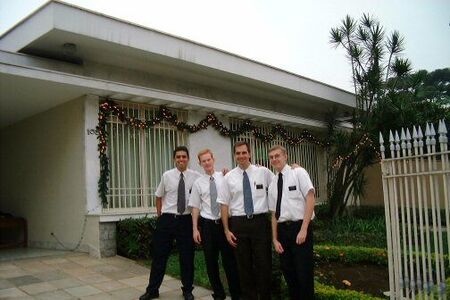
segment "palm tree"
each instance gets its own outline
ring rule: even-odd
[[[336,126],[330,126],[328,137],[330,145],[328,154],[332,163],[329,167],[329,172],[328,195],[331,216],[340,216],[352,197],[362,193],[364,182],[364,169],[377,160],[377,153],[370,129],[374,108],[383,107],[385,98],[392,93],[396,92],[395,88],[402,77],[408,74],[412,68],[409,61],[399,56],[404,49],[404,40],[396,30],[389,37],[385,38],[385,30],[376,19],[365,13],[358,22],[347,15],[342,21],[341,25],[330,30],[330,43],[338,47],[344,47],[352,68],[352,79],[354,88],[356,105],[353,121],[353,129],[349,131],[337,130]],[[336,124],[333,120],[330,124]]]

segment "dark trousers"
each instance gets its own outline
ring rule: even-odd
[[[278,224],[278,239],[285,251],[280,256],[280,260],[281,268],[289,290],[290,299],[296,299],[307,300],[314,299],[314,273],[313,268],[314,264],[313,259],[313,238],[312,223],[308,227],[307,236],[305,242],[299,246],[296,242],[296,238],[300,230],[302,224],[302,220],[297,222],[284,222]]]
[[[219,266],[218,262],[220,253],[222,259],[222,263],[227,279],[230,292],[232,299],[239,299],[240,293],[239,277],[234,253],[232,248],[227,241],[224,233],[222,224],[219,219],[218,222],[202,218],[201,221],[201,233],[203,249],[205,257],[208,277],[214,293],[213,298],[225,299],[226,295],[219,274]]]
[[[194,263],[194,244],[192,236],[192,220],[191,215],[184,215],[182,216],[170,214],[162,214],[158,219],[153,239],[153,253],[152,264],[147,292],[152,293],[158,292],[164,276],[167,262],[172,249],[173,242],[175,239],[179,253],[182,287],[183,292],[191,292],[193,289]]]
[[[230,224],[231,230],[237,238],[237,246],[235,250],[239,273],[242,293],[242,299],[252,299],[270,299],[271,269],[272,269],[271,252],[271,238],[270,223],[266,214],[254,215],[252,219],[249,219],[245,216],[241,217],[237,216],[230,218]]]

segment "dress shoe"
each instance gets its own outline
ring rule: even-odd
[[[183,295],[184,299],[187,300],[194,300],[194,296],[193,296],[192,292],[184,292]]]
[[[147,300],[159,298],[159,292],[146,292],[146,293],[141,296],[140,296],[139,300]]]

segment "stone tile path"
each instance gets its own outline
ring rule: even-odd
[[[0,259],[0,299],[44,299],[48,300],[55,299],[97,299],[101,300],[116,299],[124,300],[138,299],[144,292],[148,281],[149,269],[131,260],[118,256],[107,258],[97,259],[83,253],[61,252],[56,252],[45,256],[10,260]],[[160,289],[160,299],[183,299],[181,295],[181,281],[165,275],[163,283]],[[202,287],[195,287],[193,292],[196,299],[202,300],[211,299],[212,292]],[[0,251],[0,257],[4,256],[8,253]]]

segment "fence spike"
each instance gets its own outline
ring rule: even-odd
[[[422,130],[420,126],[418,126],[418,145],[420,148],[423,147],[423,134]]]
[[[392,130],[390,130],[389,137],[390,146],[391,156],[393,159],[394,155],[395,146],[394,143],[394,139],[393,135]]]
[[[430,134],[431,136],[435,136],[436,134],[436,133],[433,123],[430,123]]]
[[[424,135],[423,134],[422,130],[420,126],[418,126],[418,138],[421,139],[422,139]]]
[[[427,137],[430,136],[430,130],[429,123],[426,123],[425,137],[426,135]]]
[[[447,135],[447,131],[444,120],[443,119],[439,121],[439,129],[438,127],[439,135],[439,143],[443,144],[447,144],[448,143],[448,139],[446,133]],[[442,148],[442,145],[441,146]]]
[[[395,149],[396,151],[400,151],[401,147],[400,146],[400,140],[399,135],[397,129],[395,132]],[[398,156],[400,156],[400,153],[398,153]]]
[[[430,125],[430,131],[431,139],[430,144],[433,146],[437,145],[436,144],[436,132],[434,128],[434,126],[431,122]]]
[[[382,158],[383,160],[385,157],[385,151],[384,140],[381,132],[380,131],[379,136],[380,150]]]
[[[411,141],[411,136],[410,132],[408,128],[406,128],[406,138],[407,144],[406,146],[408,150],[411,150],[412,146]]]
[[[445,134],[448,132],[446,126],[444,119],[443,119],[439,121],[439,126],[438,130],[440,132],[438,133]]]
[[[401,131],[400,137],[401,139],[401,149],[406,149],[406,136],[404,128],[402,126]]]

